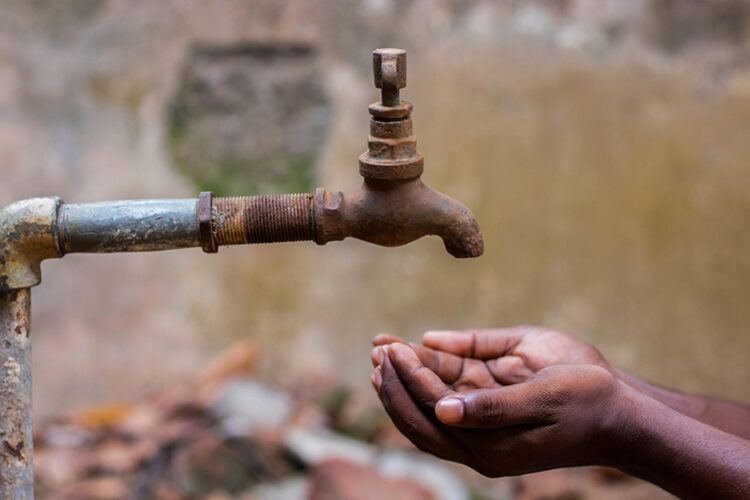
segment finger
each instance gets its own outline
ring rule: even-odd
[[[394,335],[386,333],[381,333],[374,337],[372,342],[374,346],[385,345],[398,342],[399,343],[405,343],[404,340]]]
[[[409,345],[414,351],[425,366],[437,374],[440,379],[447,384],[452,384],[458,379],[462,372],[465,358],[453,354],[435,350],[418,344],[410,343]]]
[[[487,366],[484,361],[469,359],[452,354],[434,350],[417,344],[410,343],[410,345],[424,365],[437,374],[440,379],[447,385],[451,385],[454,390],[458,391],[481,388],[489,388],[499,386],[498,381],[491,375]]]
[[[520,343],[525,334],[533,329],[529,327],[511,327],[513,328],[468,330],[436,331],[428,331],[423,336],[423,344],[428,347],[462,356],[480,359],[489,359],[505,355]]]
[[[464,358],[465,360],[460,378],[453,384],[454,391],[462,392],[468,390],[488,388],[499,387],[500,385],[490,372],[487,364],[483,361],[471,358]]]
[[[420,449],[441,457],[454,459],[465,454],[465,450],[461,444],[443,430],[426,416],[415,403],[400,380],[388,356],[380,367],[381,383],[378,395],[387,413],[397,428],[401,432]]]
[[[497,381],[504,385],[509,385],[522,382],[533,376],[535,372],[528,367],[522,358],[510,355],[512,356],[503,356],[495,359],[489,360],[486,363],[490,373]]]
[[[526,382],[493,389],[480,389],[452,395],[440,400],[436,406],[436,416],[442,423],[458,427],[484,429],[496,429],[518,425],[551,423],[551,410],[548,402],[554,399],[550,397],[549,383],[544,383],[544,379],[533,379]]]
[[[385,350],[383,346],[376,346],[371,350],[370,357],[372,365],[376,367],[382,364],[385,354]]]
[[[405,387],[416,402],[433,410],[439,399],[454,393],[432,370],[424,366],[415,352],[406,344],[392,344],[388,350],[388,356]]]
[[[408,343],[417,354],[423,364],[435,372],[445,383],[453,383],[460,375],[463,363],[463,358],[452,354],[434,350],[418,344]],[[377,335],[373,340],[373,345],[378,346],[388,345],[394,343],[405,343],[405,341],[391,334],[383,333]],[[374,366],[379,365],[376,355],[377,351],[374,348],[371,353],[371,360]]]
[[[376,393],[379,392],[380,388],[382,385],[382,370],[380,366],[377,366],[371,375],[371,383]]]

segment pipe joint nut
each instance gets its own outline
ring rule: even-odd
[[[322,245],[330,241],[339,241],[344,239],[346,235],[343,210],[344,200],[344,194],[340,191],[334,192],[330,192],[322,188],[317,188],[315,192],[314,199],[315,241],[317,244]]]

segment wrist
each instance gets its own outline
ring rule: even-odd
[[[613,433],[615,446],[612,463],[608,464],[626,473],[653,483],[682,498],[746,498],[750,488],[750,449],[747,441],[696,420],[622,383],[626,386],[618,407],[619,417],[614,419],[618,431]]]
[[[619,385],[613,401],[609,405],[601,424],[601,431],[603,439],[607,447],[605,451],[606,463],[600,464],[617,468],[627,472],[642,467],[646,455],[649,451],[645,445],[651,441],[650,437],[652,430],[648,424],[653,420],[647,416],[654,412],[653,406],[661,404],[623,381],[618,381]]]
[[[616,368],[613,368],[614,375],[620,380],[637,391],[686,416],[700,420],[705,411],[706,403],[700,398],[696,398],[692,396],[669,390],[656,386]]]
[[[613,374],[620,380],[632,388],[653,398],[656,396],[655,391],[656,388],[647,382],[622,370],[613,367],[612,370]]]

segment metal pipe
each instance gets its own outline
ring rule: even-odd
[[[315,240],[313,194],[290,194],[235,197],[214,197],[211,192],[201,194],[201,198],[109,201],[77,204],[60,203],[56,222],[60,254],[154,251],[202,246],[207,252],[215,252],[218,246],[309,240]]]
[[[33,499],[33,452],[32,429],[32,393],[30,321],[30,288],[24,288],[0,293],[0,499]]]
[[[166,199],[110,201],[76,204],[63,204],[59,210],[58,221],[60,248],[63,254],[72,253],[98,253],[150,251],[194,247],[199,245],[198,220],[196,216],[196,198],[190,199]]]

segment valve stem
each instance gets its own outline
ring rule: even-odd
[[[375,87],[381,90],[381,102],[383,106],[391,107],[400,105],[400,89],[406,87],[406,51],[402,49],[388,48],[376,49],[373,53],[373,70]]]

